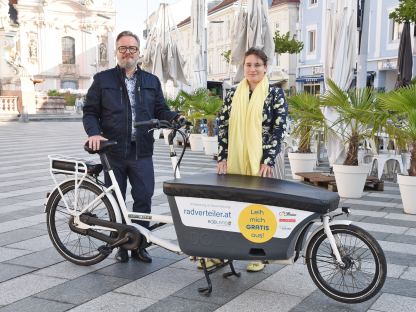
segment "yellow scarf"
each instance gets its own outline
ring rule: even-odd
[[[262,132],[263,110],[264,102],[268,94],[269,83],[266,75],[257,85],[249,99],[249,85],[246,79],[242,80],[239,84],[234,95],[232,102],[229,124],[228,145],[227,173],[234,174],[250,175],[254,176],[259,174],[260,164],[263,152],[262,141]]]

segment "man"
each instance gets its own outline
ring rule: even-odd
[[[113,169],[122,193],[125,199],[127,181],[127,177],[132,187],[131,193],[134,201],[133,208],[134,212],[151,213],[151,200],[154,190],[154,176],[152,156],[153,152],[153,135],[145,129],[133,127],[134,121],[143,121],[155,118],[169,121],[181,117],[176,113],[170,111],[164,100],[159,79],[155,76],[140,69],[138,65],[139,53],[139,38],[130,31],[123,31],[116,37],[116,52],[118,65],[114,68],[95,74],[93,82],[87,94],[83,112],[83,124],[88,137],[89,147],[95,150],[99,149],[100,142],[108,139],[118,141],[108,154],[109,161]],[[152,260],[145,248],[131,252],[131,257],[149,264]],[[116,259],[121,262],[128,262],[128,251],[120,247],[116,255]],[[109,176],[105,173],[105,182],[108,186],[111,182]],[[140,225],[148,227],[149,223],[140,221]]]

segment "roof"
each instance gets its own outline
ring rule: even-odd
[[[220,10],[228,6],[229,6],[235,2],[237,2],[237,0],[225,0],[220,3],[212,8],[208,11],[208,15],[215,12]],[[180,27],[190,23],[191,19],[190,15],[189,17],[182,21],[176,26],[179,27]]]
[[[185,25],[189,23],[190,23],[191,18],[189,17],[191,16],[188,17],[184,20],[180,22],[177,26],[178,27],[180,27]]]
[[[216,6],[215,6],[208,11],[208,16],[211,12],[212,13],[219,10],[232,4],[235,2],[237,2],[237,0],[225,0],[223,1]]]
[[[272,5],[271,3],[271,7],[284,4],[291,3],[296,3],[296,4],[300,3],[300,0],[273,0]]]

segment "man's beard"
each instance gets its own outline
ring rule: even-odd
[[[118,65],[122,68],[126,69],[127,70],[134,68],[137,66],[138,61],[134,59],[128,58],[130,59],[123,59],[118,61]]]

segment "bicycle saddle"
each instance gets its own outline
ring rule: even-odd
[[[113,146],[117,144],[117,141],[113,141],[109,140],[107,141],[101,141],[99,150],[97,150],[95,151],[90,148],[89,149],[88,143],[87,141],[84,145],[84,150],[91,154],[101,154],[107,152],[108,149]]]

